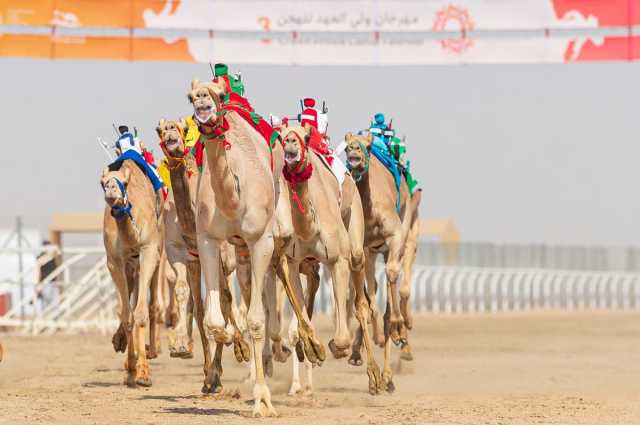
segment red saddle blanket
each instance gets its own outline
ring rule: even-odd
[[[310,138],[308,144],[310,149],[311,149],[318,154],[324,157],[328,164],[332,166],[334,158],[330,149],[325,135],[319,132],[315,127],[311,127],[311,131]]]

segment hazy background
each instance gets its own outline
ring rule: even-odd
[[[636,186],[640,179],[640,109],[640,64],[613,63],[570,65],[495,65],[411,67],[331,67],[253,66],[230,67],[242,71],[249,98],[259,113],[292,114],[299,110],[298,99],[308,96],[326,100],[330,110],[329,132],[334,146],[346,132],[365,128],[374,112],[384,112],[406,138],[413,170],[424,190],[422,217],[454,219],[464,240],[598,244],[637,244],[640,239],[640,226],[636,225],[640,204]],[[154,129],[160,117],[172,118],[192,113],[185,96],[192,78],[210,79],[208,65],[180,63],[145,63],[0,59],[0,105],[3,151],[0,157],[0,176],[3,183],[0,226],[12,225],[16,215],[23,215],[27,224],[45,229],[51,212],[101,212],[103,203],[97,179],[107,159],[95,140],[98,135],[113,142],[112,122],[134,124],[157,156],[161,155]]]

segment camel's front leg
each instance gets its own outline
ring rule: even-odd
[[[128,357],[125,363],[127,372],[125,379],[125,384],[131,387],[135,387],[135,354],[132,337],[132,329],[133,319],[129,299],[130,292],[125,271],[125,266],[123,262],[115,259],[108,259],[107,265],[121,301],[120,306],[120,326],[113,336],[112,341],[115,352],[124,352],[128,348]]]
[[[367,249],[365,252],[365,272],[367,288],[367,294],[370,305],[369,307],[371,312],[371,322],[373,330],[373,339],[374,343],[381,347],[384,347],[385,341],[382,318],[378,308],[377,299],[377,295],[378,285],[375,274],[375,264],[376,254]]]
[[[189,313],[189,304],[191,297],[187,274],[187,267],[184,260],[174,262],[172,266],[176,273],[176,281],[174,289],[174,293],[175,303],[177,307],[177,319],[174,325],[175,337],[170,347],[170,356],[184,359],[193,358],[193,340],[189,333],[189,320],[193,318]]]
[[[329,347],[335,358],[342,358],[347,356],[350,350],[351,338],[347,321],[347,302],[350,273],[348,260],[343,257],[339,257],[337,261],[329,266],[329,269],[332,277],[335,312],[335,332],[334,339],[329,342]]]
[[[198,249],[207,291],[205,304],[204,327],[206,333],[209,340],[209,356],[213,360],[217,349],[216,345],[224,345],[232,343],[232,334],[227,333],[225,321],[222,310],[221,301],[220,274],[221,276],[219,242],[213,239],[198,235]],[[222,391],[221,372],[215,361],[211,361],[208,366],[205,381],[202,392],[207,393],[217,393]]]
[[[401,254],[404,250],[400,233],[395,233],[387,238],[386,242],[389,249],[385,256],[385,270],[387,282],[387,298],[389,299],[391,308],[389,320],[390,322],[390,336],[394,344],[398,345],[406,342],[407,335],[406,328],[404,324],[404,320],[400,310],[397,291],[397,285],[401,268]]]
[[[274,247],[273,235],[265,234],[257,241],[249,246],[251,262],[251,299],[247,319],[248,330],[251,335],[253,360],[256,372],[256,379],[253,391],[254,403],[253,416],[278,416],[271,402],[271,394],[266,384],[262,360],[262,352],[265,339],[265,314],[262,299],[264,277],[270,265]]]
[[[149,344],[147,352],[147,359],[156,359],[160,351],[160,328],[163,300],[162,300],[160,276],[159,271],[159,267],[157,267],[150,282],[150,297],[149,310],[150,314],[149,337]]]
[[[280,362],[286,362],[291,353],[283,344],[281,333],[282,325],[281,318],[282,318],[280,305],[283,304],[278,302],[278,291],[281,287],[276,278],[274,268],[270,267],[266,276],[263,302],[265,303],[267,315],[267,325],[266,329],[270,340],[265,342],[265,347],[268,347],[270,341],[273,349],[268,352],[265,348],[265,368],[269,369],[274,367],[271,363],[273,358]],[[272,376],[269,372],[267,376]]]
[[[244,340],[237,324],[235,315],[233,313],[233,299],[229,282],[229,277],[224,269],[222,259],[221,257],[220,277],[221,287],[221,303],[222,313],[226,323],[228,324],[227,331],[232,334],[232,339],[234,347],[234,353],[237,361],[241,363],[249,361],[250,353],[249,347]]]
[[[305,310],[301,306],[304,300],[304,296],[300,279],[299,268],[299,264],[293,262],[289,266],[286,256],[283,255],[280,259],[278,264],[277,271],[293,309],[298,322],[298,332],[299,342],[296,347],[297,354],[300,361],[303,361],[305,357],[314,365],[321,365],[326,358],[324,347],[317,337]]]
[[[204,312],[201,287],[201,267],[199,258],[195,258],[187,261],[188,280],[193,301],[193,308],[196,321],[199,330],[204,356],[204,373],[206,378],[211,362],[211,355],[206,331],[204,327]]]
[[[159,263],[159,250],[157,245],[150,244],[141,248],[139,260],[139,271],[136,304],[134,312],[134,326],[137,357],[136,368],[136,384],[144,386],[151,386],[151,381],[148,360],[146,355],[145,338],[145,334],[144,330],[149,324],[149,311],[147,299],[150,288],[151,280],[156,277]]]

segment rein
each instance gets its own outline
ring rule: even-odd
[[[364,165],[361,171],[356,170],[354,171],[348,161],[346,165],[348,169],[351,173],[353,178],[356,183],[360,182],[365,174],[368,172],[369,168],[370,158],[370,154],[366,147],[362,142],[358,142],[360,148],[363,153],[364,157]]]
[[[300,136],[294,130],[290,130],[283,136],[283,140],[286,140],[286,138],[289,134],[293,133],[297,140],[300,146],[300,159],[295,168],[291,170],[285,165],[283,168],[283,175],[286,181],[287,181],[292,192],[292,198],[301,213],[305,215],[305,210],[296,188],[298,184],[307,181],[311,176],[313,172],[313,166],[307,159],[305,154],[306,150],[306,145]],[[284,147],[284,142],[282,142],[282,143]]]

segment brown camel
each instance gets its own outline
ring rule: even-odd
[[[284,174],[289,183],[295,236],[291,251],[291,275],[295,286],[301,288],[298,270],[300,263],[320,263],[326,266],[331,275],[335,302],[335,335],[329,346],[335,358],[346,357],[350,348],[351,338],[348,327],[347,304],[350,280],[355,288],[355,314],[364,332],[364,340],[368,358],[369,393],[376,394],[383,388],[380,370],[373,356],[373,348],[366,324],[370,309],[365,293],[365,259],[363,249],[365,234],[364,214],[354,180],[346,175],[341,188],[328,163],[324,162],[318,154],[308,148],[311,128],[308,124],[305,128],[298,126],[293,127],[283,126],[282,135],[286,163]],[[308,308],[313,308],[310,300]]]
[[[200,333],[204,356],[204,363],[205,383],[203,387],[203,392],[210,392],[216,388],[209,382],[207,377],[211,360],[210,346],[204,327],[204,311],[201,290],[201,266],[197,246],[195,216],[196,195],[199,182],[199,176],[195,159],[186,146],[184,135],[187,130],[187,126],[184,120],[174,121],[161,119],[156,129],[163,151],[168,160],[171,182],[171,195],[174,201],[175,209],[175,229],[173,233],[167,230],[167,242],[168,252],[174,253],[177,260],[177,268],[180,269],[185,266],[185,276],[192,295],[191,304]],[[232,273],[236,268],[236,257],[232,246],[225,242],[221,247],[222,272],[227,282],[227,287],[223,286],[225,299],[231,300],[231,294],[229,288],[232,281]],[[236,354],[239,361],[243,361],[248,354],[248,346],[239,344]],[[215,363],[221,369],[222,344],[213,357]],[[192,347],[188,347],[187,353],[192,354]],[[187,333],[191,339],[191,325]],[[191,316],[187,314],[187,320],[191,322]],[[237,316],[232,313],[232,318]]]
[[[128,347],[126,384],[130,386],[140,385],[151,386],[150,373],[145,344],[145,328],[150,325],[150,314],[147,300],[151,282],[156,282],[162,241],[162,223],[156,209],[156,196],[149,180],[135,162],[126,159],[117,170],[111,166],[104,169],[101,180],[107,206],[104,213],[103,237],[107,256],[107,265],[122,301],[120,315],[121,324],[113,339],[114,349],[123,352]],[[157,291],[151,289],[151,303],[155,305]],[[155,342],[154,327],[155,323],[151,323],[150,330],[152,334],[151,340]],[[151,321],[155,321],[156,314],[151,314]],[[131,312],[131,298],[135,307]],[[154,350],[153,342],[150,350]]]
[[[407,237],[420,200],[420,191],[410,198],[407,185],[403,178],[400,190],[400,213],[396,208],[397,191],[393,176],[375,156],[369,154],[368,150],[372,142],[372,135],[353,135],[349,132],[345,137],[347,158],[362,201],[366,226],[365,237],[365,247],[367,288],[373,312],[372,321],[375,335],[380,335],[379,324],[379,315],[375,301],[377,286],[375,278],[375,258],[379,252],[384,255],[387,286],[387,304],[384,319],[384,363],[383,380],[388,390],[393,392],[394,386],[392,380],[390,342],[407,344],[407,334],[403,316],[398,303],[397,284],[402,265]],[[359,351],[360,334],[354,342],[350,363],[356,365],[361,363]]]
[[[263,293],[265,278],[273,269],[281,279],[300,324],[299,331],[305,353],[311,362],[319,363],[324,360],[324,351],[309,324],[302,316],[302,311],[289,280],[287,260],[284,252],[293,232],[290,209],[280,172],[283,162],[282,148],[276,144],[272,150],[259,133],[235,111],[223,110],[220,101],[226,94],[227,87],[223,82],[203,83],[194,80],[189,94],[205,147],[206,164],[199,187],[196,223],[199,249],[207,288],[205,326],[215,345],[229,344],[238,329],[228,319],[228,302],[221,291],[218,255],[223,240],[235,245],[241,257],[250,260],[250,291],[244,291],[243,297],[248,296],[247,328],[251,339],[251,350],[256,377],[254,387],[254,416],[276,415],[265,379],[263,356],[266,322],[264,296],[267,303],[269,319],[277,320],[274,284]],[[213,381],[219,386],[219,370],[212,366]],[[279,338],[279,323],[272,328],[278,330],[276,338]]]

